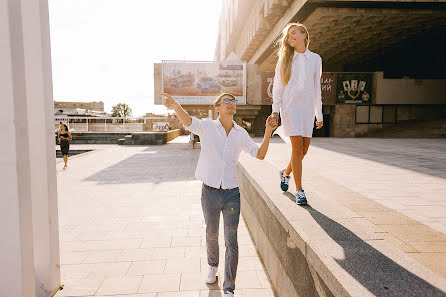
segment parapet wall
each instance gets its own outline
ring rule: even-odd
[[[345,297],[392,296],[410,297],[446,296],[446,280],[442,278],[385,240],[380,233],[376,233],[369,227],[359,223],[364,217],[308,187],[309,206],[301,206],[295,205],[293,194],[280,191],[278,169],[266,161],[257,160],[242,153],[237,169],[241,198],[242,214],[278,297],[320,297],[341,296]],[[348,196],[343,199],[354,199]]]

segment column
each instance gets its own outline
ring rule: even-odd
[[[30,149],[27,115],[27,107],[26,90],[21,7],[20,1],[10,0],[0,0],[0,57],[0,96],[2,104],[0,111],[0,184],[2,191],[0,202],[0,296],[17,297],[35,297],[34,257],[33,251],[32,203],[31,198]]]
[[[57,196],[57,186],[55,161],[54,121],[50,40],[48,6],[47,0],[21,0],[25,70],[26,92],[28,110],[26,122],[28,126],[30,147],[29,154],[30,158],[29,163],[31,182],[31,189],[34,244],[34,260],[36,291],[36,297],[46,297],[60,286],[60,269]]]

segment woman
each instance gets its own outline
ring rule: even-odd
[[[69,147],[69,143],[72,139],[72,135],[71,134],[68,130],[68,128],[66,124],[62,124],[61,127],[60,131],[58,133],[57,139],[58,139],[62,153],[63,159],[65,164],[63,169],[67,168],[67,162]]]
[[[272,117],[277,121],[280,110],[283,136],[290,137],[292,148],[291,158],[287,168],[280,171],[281,183],[281,189],[287,192],[291,171],[296,185],[296,203],[301,205],[308,204],[302,185],[302,160],[308,150],[313,130],[315,114],[317,119],[316,124],[319,130],[323,125],[321,91],[320,82],[322,71],[322,60],[319,55],[307,49],[310,42],[309,34],[305,26],[299,23],[290,23],[283,29],[281,37],[277,44],[279,45],[279,59],[276,66],[273,90],[273,96]]]
[[[198,141],[198,135],[193,134],[195,133],[190,132],[190,142],[192,143],[192,147],[194,150],[195,146],[195,145]]]

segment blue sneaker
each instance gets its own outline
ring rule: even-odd
[[[286,175],[285,170],[285,169],[280,171],[281,187],[281,188],[283,191],[287,191],[289,187],[289,185],[290,175]]]
[[[299,190],[296,194],[296,203],[299,205],[305,205],[307,204],[307,200],[305,195],[304,190]]]

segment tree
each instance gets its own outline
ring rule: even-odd
[[[118,103],[112,107],[112,117],[128,117],[132,115],[132,109],[127,104],[123,103]]]

